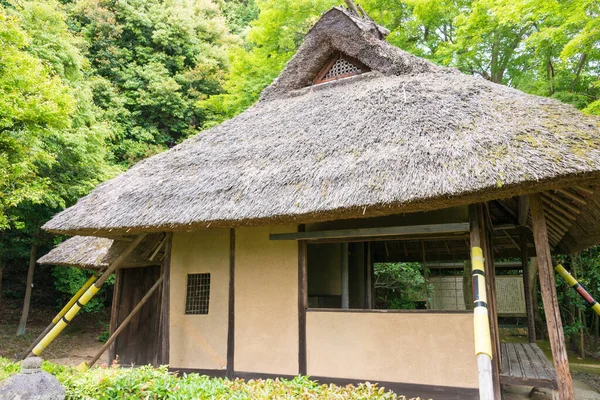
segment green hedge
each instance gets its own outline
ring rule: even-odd
[[[297,377],[291,380],[280,379],[255,380],[245,381],[238,379],[233,381],[192,374],[179,376],[168,372],[166,367],[155,368],[148,366],[136,368],[101,367],[82,372],[72,368],[44,362],[43,369],[53,374],[65,386],[68,399],[224,399],[356,399],[405,400],[405,397],[397,395],[373,384],[366,383],[355,386],[340,387],[333,385],[321,385],[307,377]],[[0,357],[0,381],[19,371],[19,364]]]

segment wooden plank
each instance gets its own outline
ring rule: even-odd
[[[537,345],[533,344],[532,343],[531,348],[533,351],[541,361],[541,362],[546,373],[550,378],[551,379],[555,381],[556,379],[556,374],[554,369],[551,363],[541,349]]]
[[[235,348],[234,350],[235,342],[235,248],[236,244],[235,239],[235,228],[230,228],[229,271],[229,281],[228,312],[228,322],[227,345],[227,359],[226,376],[229,380],[234,378],[235,365],[234,362]]]
[[[507,355],[507,343],[502,342],[504,343],[501,343],[502,361],[501,375],[508,375],[510,370],[509,359]]]
[[[557,298],[551,254],[548,238],[548,235],[542,202],[539,194],[530,196],[530,204],[533,221],[533,228],[540,278],[540,283],[549,336],[554,360],[554,365],[557,379],[558,393],[559,397],[564,400],[570,400],[574,398],[573,384],[569,369],[569,365],[565,343],[563,330]]]
[[[509,375],[513,377],[518,377],[523,378],[524,374],[520,364],[519,359],[517,356],[515,348],[514,343],[507,343],[507,354],[509,361]]]
[[[534,370],[534,376],[540,379],[546,379],[551,380],[553,379],[550,375],[545,367],[545,363],[543,361],[533,349],[531,344],[521,344],[522,349],[524,354],[528,359],[532,366]]]
[[[307,375],[307,368],[306,317],[308,306],[307,283],[307,244],[303,241],[299,241],[298,244],[298,325],[299,329],[298,356],[298,367],[300,375]],[[304,232],[306,226],[302,225],[298,225],[298,232]]]
[[[301,232],[274,234],[270,234],[269,240],[317,240],[324,239],[357,238],[391,236],[419,235],[438,234],[463,233],[469,232],[469,223],[451,223],[447,224],[439,224],[423,225],[403,226],[353,229],[321,231]]]
[[[534,379],[538,378],[537,370],[537,366],[533,360],[529,356],[525,348],[528,344],[519,343],[515,343],[515,348],[517,356],[521,365],[521,368],[523,372],[524,377],[530,379]]]

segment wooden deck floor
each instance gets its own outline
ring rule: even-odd
[[[556,389],[557,387],[555,372],[553,367],[542,351],[536,344],[530,343],[501,343],[502,361],[502,369],[500,379],[502,384],[522,385]]]

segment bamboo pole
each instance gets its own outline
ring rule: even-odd
[[[552,261],[545,218],[543,205],[539,194],[530,196],[530,205],[533,222],[533,230],[537,256],[539,267],[540,283],[549,336],[554,362],[558,387],[557,393],[560,399],[565,400],[570,400],[574,399],[574,392],[572,380],[569,369],[569,365],[559,307],[557,301],[557,296],[552,265]]]
[[[99,290],[101,286],[138,245],[146,235],[145,233],[137,236],[133,242],[127,247],[96,281],[95,283],[88,288],[85,292],[69,309],[44,337],[38,343],[31,352],[34,356],[39,356],[43,351],[64,329],[68,324]]]
[[[470,232],[470,243],[472,254],[473,294],[474,316],[475,346],[475,352],[477,358],[480,400],[494,400],[494,388],[492,368],[492,348],[487,301],[485,276],[479,222],[478,224],[477,206],[471,205],[469,208],[469,213],[471,225]]]
[[[96,280],[101,273],[99,270],[97,273],[89,278],[79,290],[69,301],[53,319],[49,325],[45,328],[30,346],[22,355],[18,357],[17,361],[23,360],[26,356],[30,354],[34,348],[61,319],[64,315]]]
[[[139,311],[160,285],[162,283],[164,275],[161,275],[155,283],[138,303],[132,311],[128,315],[115,331],[114,331],[106,342],[89,363],[81,363],[89,368],[93,366],[102,355],[110,346],[118,336],[122,332],[132,319]]]

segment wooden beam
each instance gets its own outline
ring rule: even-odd
[[[229,289],[228,302],[228,321],[227,344],[227,356],[226,377],[231,380],[234,379],[235,363],[234,355],[235,357],[235,249],[236,245],[235,236],[235,228],[230,228],[229,263],[229,284],[228,291]]]
[[[299,375],[307,375],[307,348],[306,337],[307,333],[306,328],[306,313],[308,308],[307,285],[307,243],[303,241],[298,241],[298,314],[299,342],[298,355]],[[298,232],[305,232],[305,226],[303,225],[298,225]]]
[[[566,196],[583,205],[587,205],[587,201],[581,196],[577,194],[571,192],[565,189],[559,189],[556,191]]]
[[[529,211],[529,200],[528,196],[519,196],[518,203],[518,224],[521,226],[525,226],[527,222]]]
[[[170,270],[171,254],[173,238],[173,234],[170,232],[166,234],[167,239],[165,243],[165,256],[163,259],[162,274],[163,278],[161,294],[160,332],[160,353],[159,357],[161,366],[169,364],[170,358],[170,306]]]
[[[391,236],[420,235],[438,234],[463,233],[469,232],[469,223],[450,223],[448,224],[420,225],[373,228],[367,228],[323,231],[299,232],[275,234],[270,234],[270,240],[311,240],[349,238],[357,238]]]
[[[568,219],[552,209],[553,208],[545,208],[546,213],[547,213],[554,218],[557,222],[560,221],[564,227],[566,227],[567,230],[572,224],[572,222]]]
[[[569,370],[569,365],[559,307],[554,279],[554,274],[543,205],[539,194],[530,196],[530,203],[533,222],[533,229],[537,258],[539,267],[540,283],[550,342],[555,366],[559,398],[563,400],[569,400],[574,399],[574,393],[572,379]]]
[[[139,311],[142,307],[153,294],[163,281],[163,274],[157,281],[138,303],[135,307],[124,320],[117,329],[114,331],[106,342],[89,363],[87,363],[88,367],[92,367],[106,350],[107,348],[111,346],[114,341],[123,330],[128,325],[131,320]]]
[[[528,338],[530,343],[536,343],[536,338],[534,314],[533,306],[531,296],[531,284],[529,281],[529,255],[527,249],[527,233],[524,228],[520,230],[521,253],[521,266],[523,273],[524,294],[526,306],[526,310],[528,330]]]
[[[568,210],[576,214],[580,214],[581,210],[577,207],[567,201],[566,201],[562,199],[558,196],[553,193],[548,192],[544,192],[544,197],[546,197],[554,201],[562,206]]]
[[[594,190],[587,187],[576,185],[575,188],[576,189],[585,193],[589,195],[593,195],[595,192]]]

